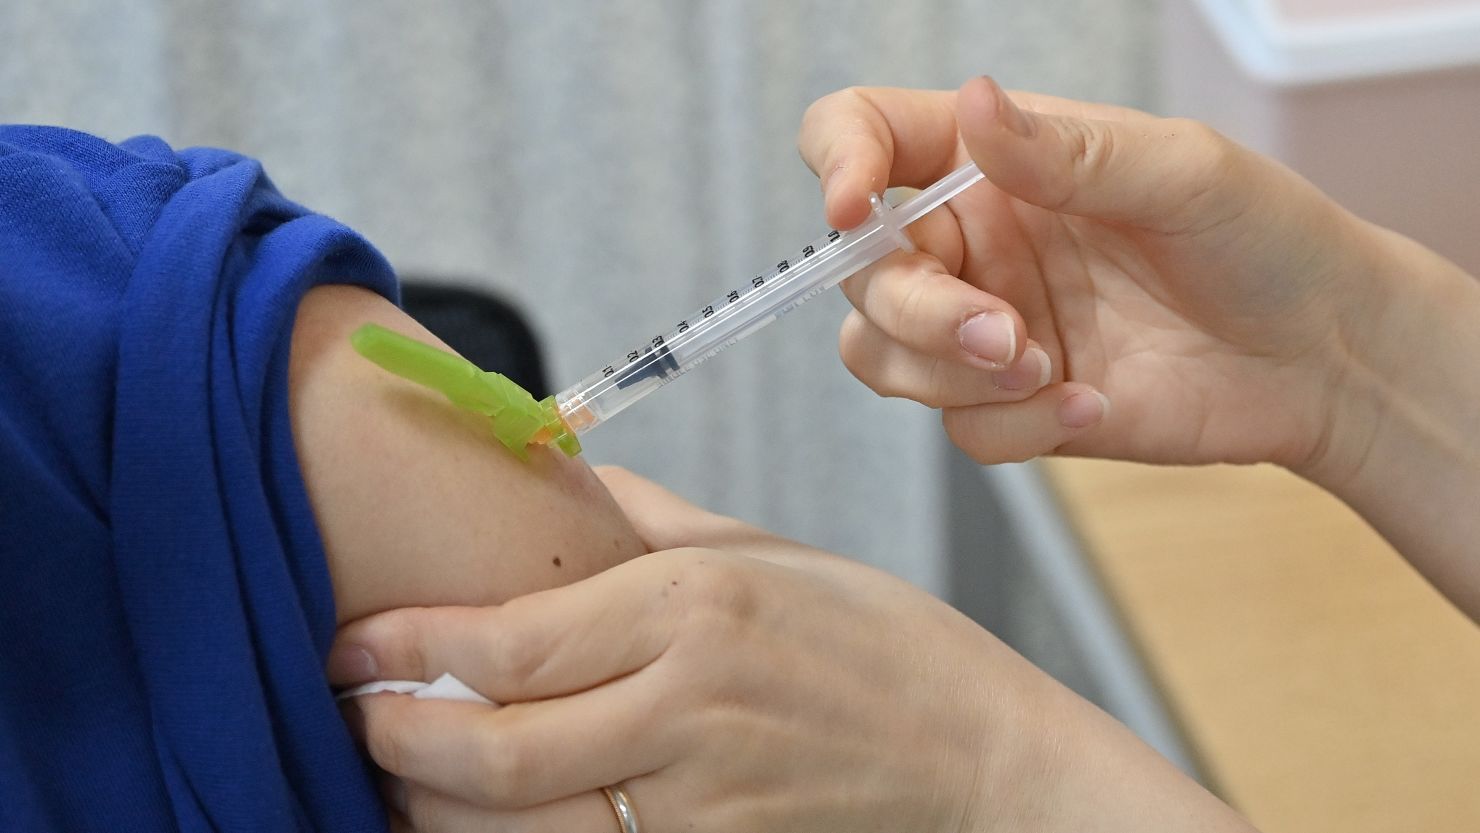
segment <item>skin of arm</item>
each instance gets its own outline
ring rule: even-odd
[[[519,461],[495,440],[485,419],[457,408],[436,393],[385,372],[354,352],[348,335],[362,323],[376,323],[442,348],[446,346],[392,304],[369,290],[331,284],[312,289],[301,302],[293,331],[289,378],[292,427],[304,479],[326,549],[340,624],[391,608],[442,605],[488,605],[590,576],[645,551],[631,525],[585,462],[544,448],[531,449],[529,463]]]

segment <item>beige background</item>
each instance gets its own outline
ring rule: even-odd
[[[1108,589],[1212,787],[1267,833],[1473,833],[1480,830],[1480,629],[1445,601],[1347,507],[1309,484],[1276,467],[1157,468],[1099,461],[1053,460],[1049,470]]]

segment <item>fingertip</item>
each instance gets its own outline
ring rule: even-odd
[[[666,550],[689,543],[687,537],[694,529],[703,527],[717,517],[659,484],[624,469],[612,468],[598,473],[606,487],[648,551]]]
[[[601,466],[596,468],[596,474],[620,506],[626,510],[633,503],[643,504],[657,502],[665,506],[675,502],[687,502],[659,484],[625,468],[617,466]]]
[[[399,708],[406,702],[416,702],[409,695],[388,690],[358,696],[339,701],[340,712],[350,734],[357,744],[369,751],[372,743],[370,727],[373,723],[376,733],[382,733],[388,721],[393,720]],[[377,761],[378,765],[384,767],[384,762]]]
[[[1031,113],[1021,109],[991,76],[981,76],[965,82],[957,93],[957,115],[962,137],[969,151],[979,143],[1005,137],[1009,139],[1031,139],[1037,134],[1037,120]],[[985,160],[977,159],[979,165]]]
[[[978,76],[968,80],[959,88],[957,98],[957,119],[964,137],[969,133],[979,131],[996,120],[999,107],[998,96],[1001,88],[988,76]]]
[[[1102,424],[1109,415],[1111,404],[1109,398],[1102,392],[1089,385],[1078,384],[1069,386],[1065,396],[1061,399],[1057,408],[1057,419],[1063,427],[1073,430],[1082,430]]]
[[[970,113],[974,115],[990,115],[995,109],[995,94],[1001,88],[991,76],[983,74],[969,78],[958,88],[957,99],[958,116]]]
[[[1018,325],[1013,314],[1003,310],[987,310],[968,314],[957,329],[956,338],[962,349],[983,368],[996,371],[1004,370],[1016,362],[1019,350]]]
[[[1030,349],[1035,352],[1037,359],[1040,364],[1040,372],[1038,383],[1039,388],[1046,386],[1052,381],[1054,369],[1052,359],[1041,347],[1035,345]]]
[[[869,204],[872,179],[852,168],[840,167],[828,178],[824,187],[824,200],[825,218],[831,227],[845,231],[856,227],[868,219],[871,210]]]
[[[992,299],[992,306],[985,309],[974,309],[961,320],[956,333],[957,342],[974,364],[987,370],[1004,371],[1022,360],[1031,341],[1025,337],[1026,323],[1017,310],[999,299]]]
[[[1019,391],[1035,391],[1046,386],[1052,378],[1052,361],[1046,352],[1035,342],[1030,341],[1021,358],[1010,367],[993,375],[993,381],[998,390]]]
[[[365,646],[349,641],[336,641],[332,647],[326,665],[326,674],[330,684],[336,687],[348,687],[375,680],[378,674],[378,664],[372,654]]]
[[[326,670],[331,684],[345,687],[380,679],[428,681],[446,669],[441,667],[448,647],[477,633],[491,608],[454,606],[399,608],[380,612],[344,626],[331,649]]]
[[[942,411],[943,425],[952,442],[977,461],[986,464],[1023,461],[1054,452],[1102,424],[1109,413],[1109,399],[1093,386],[1079,382],[1049,383],[1027,399],[1005,403],[987,403],[957,408],[947,408]]]
[[[593,472],[608,490],[614,493],[618,491],[634,487],[646,481],[639,475],[622,466],[605,464],[593,466]]]

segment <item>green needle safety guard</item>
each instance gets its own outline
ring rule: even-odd
[[[522,460],[528,460],[527,447],[532,444],[553,444],[572,458],[582,451],[578,439],[560,416],[553,396],[539,401],[518,384],[500,373],[483,371],[467,360],[375,324],[364,324],[353,333],[350,340],[356,351],[385,370],[439,392],[460,407],[490,417],[493,433],[501,443]]]

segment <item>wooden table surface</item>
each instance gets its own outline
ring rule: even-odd
[[[1065,509],[1214,790],[1247,815],[1265,833],[1480,833],[1480,628],[1454,609],[1347,507],[1304,481],[1273,467],[1159,468],[1101,461],[1053,460],[1046,467]]]

